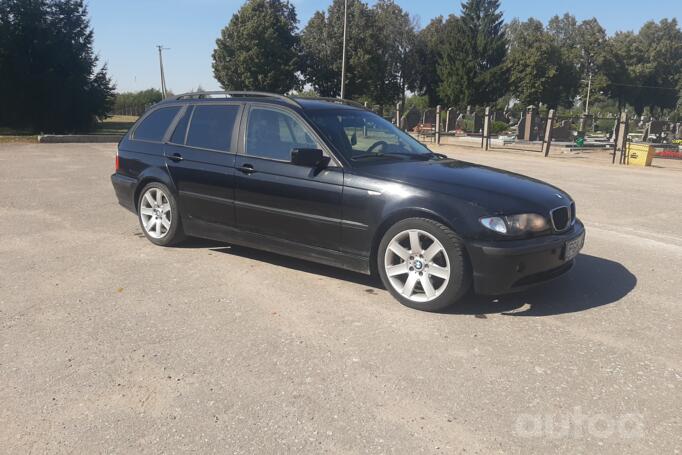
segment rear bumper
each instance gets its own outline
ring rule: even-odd
[[[131,211],[135,213],[136,209],[134,199],[134,194],[137,183],[136,179],[116,173],[111,175],[111,181],[115,191],[119,204]]]
[[[564,256],[566,243],[585,235],[584,225],[577,219],[572,229],[566,233],[531,239],[499,242],[470,242],[467,247],[473,270],[474,290],[480,294],[495,295],[518,291],[539,283],[545,282],[562,275],[570,270],[574,263],[575,259],[566,260]]]

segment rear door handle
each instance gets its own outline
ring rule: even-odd
[[[255,172],[256,172],[252,164],[245,164],[240,167],[237,170],[245,174],[249,175]]]
[[[168,156],[169,159],[176,162],[182,161],[184,159],[182,155],[178,153],[174,153],[170,156]]]

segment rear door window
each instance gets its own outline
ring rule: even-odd
[[[179,105],[174,107],[162,108],[158,109],[147,116],[136,128],[134,134],[134,139],[147,141],[158,142],[162,141],[170,124],[180,109]]]
[[[231,144],[233,131],[236,119],[239,112],[239,105],[199,105],[194,107],[194,112],[192,116],[187,137],[186,145],[201,148],[229,152]]]

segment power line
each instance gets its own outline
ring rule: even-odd
[[[643,85],[627,84],[613,83],[609,83],[609,85],[626,87],[641,88],[657,89],[662,90],[667,90],[678,91],[678,89],[677,88],[665,87],[655,86]]]

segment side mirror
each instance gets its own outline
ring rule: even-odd
[[[295,165],[307,167],[314,167],[316,168],[328,164],[328,158],[324,157],[322,149],[312,149],[298,148],[296,149],[292,149],[291,154],[291,163]]]
[[[350,139],[351,145],[353,146],[357,145],[357,135],[354,131]]]

